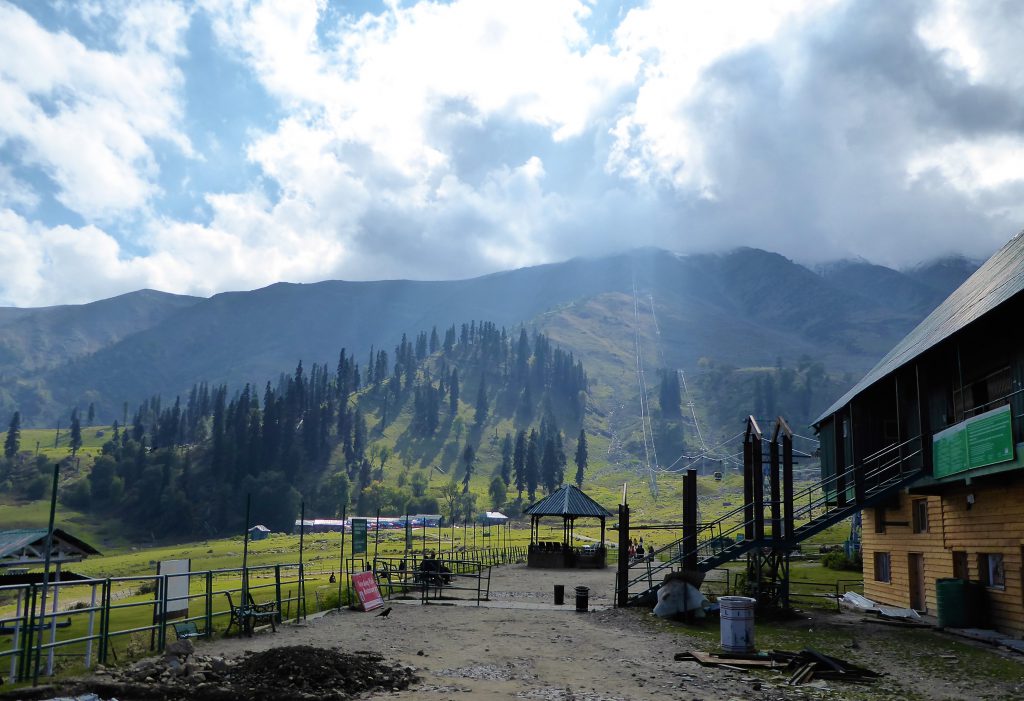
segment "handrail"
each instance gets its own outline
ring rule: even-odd
[[[864,488],[863,497],[868,498],[877,496],[918,473],[920,469],[907,470],[902,466],[924,452],[921,444],[922,436],[918,435],[899,443],[891,444],[843,470],[799,490],[793,495],[794,509],[794,520],[808,519],[794,530],[798,534],[811,526],[817,526],[830,517],[845,518],[850,510],[861,507],[857,501],[840,506],[830,503],[829,492],[838,493],[840,480],[844,481],[843,491],[854,488],[854,478],[858,473]],[[696,532],[698,541],[694,550],[684,552],[681,546],[685,538],[680,538],[656,550],[656,555],[672,552],[671,556],[655,565],[649,560],[644,561],[646,566],[640,574],[626,580],[626,590],[646,580],[649,589],[654,587],[653,578],[655,574],[672,569],[689,555],[697,554],[698,566],[710,563],[730,549],[739,554],[757,545],[752,540],[734,540],[732,536],[745,529],[754,519],[734,521],[735,517],[745,511],[749,504],[742,504],[715,520],[701,525]],[[827,511],[817,517],[813,514],[823,506]],[[911,452],[903,453],[907,447],[916,444],[917,448]],[[766,507],[773,502],[768,499],[763,502]],[[807,503],[799,504],[806,497]]]

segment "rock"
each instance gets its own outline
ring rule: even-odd
[[[184,657],[193,654],[195,649],[193,643],[188,639],[174,641],[166,646],[165,651],[165,655],[172,655]]]

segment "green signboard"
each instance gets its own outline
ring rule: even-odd
[[[1010,407],[1006,405],[973,417],[933,435],[933,477],[944,477],[968,470],[1013,460],[1014,456]]]
[[[365,554],[367,551],[367,519],[352,519],[352,554]]]

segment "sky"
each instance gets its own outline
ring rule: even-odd
[[[1019,66],[1024,0],[955,1],[731,0],[652,0],[634,3],[574,0],[383,1],[248,0],[0,0],[0,307],[83,303],[143,288],[206,296],[284,281],[464,278],[505,269],[652,245],[683,254],[756,246],[809,264],[854,257],[898,268],[953,253],[984,259],[1024,226],[1024,73]]]

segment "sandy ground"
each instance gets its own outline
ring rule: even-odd
[[[786,687],[784,674],[751,673],[701,667],[691,662],[675,662],[672,654],[689,649],[713,650],[708,634],[693,638],[683,625],[658,621],[647,611],[612,609],[614,571],[564,571],[534,570],[518,565],[493,568],[491,588],[493,606],[423,605],[417,602],[394,603],[391,615],[384,619],[371,613],[339,612],[247,638],[220,639],[197,646],[201,654],[232,655],[284,645],[307,644],[338,647],[347,651],[371,650],[418,669],[424,682],[404,692],[377,693],[374,698],[420,699],[426,701],[454,699],[523,699],[591,701],[695,699],[923,698],[927,699],[1024,698],[1024,663],[1018,680],[1004,681],[962,677],[955,669],[938,675],[885,653],[887,630],[859,631],[862,652],[852,651],[845,658],[887,674],[884,679],[870,687],[817,683],[802,687]],[[584,613],[574,611],[573,586],[590,586],[590,603],[596,610]],[[813,625],[839,627],[857,625],[850,616],[824,614]],[[553,585],[566,585],[566,606],[553,606]]]

